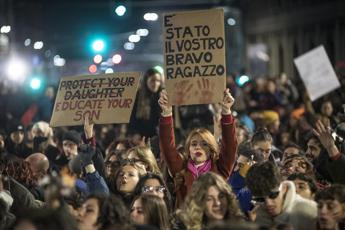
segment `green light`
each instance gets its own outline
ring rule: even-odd
[[[165,73],[164,72],[164,68],[163,70],[162,66],[158,65],[154,67],[153,68],[159,72],[161,74]]]
[[[104,40],[100,39],[95,40],[92,44],[92,49],[97,52],[99,52],[103,51],[105,47],[105,43]]]
[[[33,78],[30,82],[30,86],[33,90],[37,90],[40,89],[41,85],[41,80],[38,78]]]

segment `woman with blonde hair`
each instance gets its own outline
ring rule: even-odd
[[[221,149],[215,138],[209,130],[202,128],[198,128],[191,131],[186,140],[183,156],[177,151],[175,143],[173,122],[172,115],[172,108],[168,101],[168,96],[165,90],[162,91],[159,101],[162,111],[159,128],[160,142],[161,152],[170,172],[174,178],[175,189],[176,193],[176,206],[179,207],[190,190],[192,185],[193,181],[203,174],[210,171],[214,172],[220,175],[225,179],[229,177],[234,165],[236,157],[237,143],[235,131],[235,121],[231,113],[231,108],[234,103],[234,99],[231,95],[228,88],[224,92],[223,101],[220,103],[222,108],[222,115],[221,122],[222,134]]]
[[[239,207],[236,197],[233,193],[231,188],[222,177],[212,172],[201,175],[194,183],[190,192],[187,196],[184,204],[181,210],[177,211],[177,221],[189,230],[199,230],[204,228],[215,222],[231,220],[243,220],[244,217]]]
[[[43,152],[43,154],[48,147],[48,146],[52,146],[56,147],[56,145],[53,140],[53,131],[52,129],[47,122],[43,121],[38,121],[40,122],[37,122],[33,125],[32,130],[34,144],[33,148],[34,148],[33,152]]]
[[[153,153],[150,148],[141,146],[137,146],[132,148],[127,151],[127,159],[132,160],[139,165],[140,165],[145,168],[147,172],[150,172],[156,174],[161,174],[161,172],[159,168],[155,157]]]

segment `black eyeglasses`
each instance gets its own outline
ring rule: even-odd
[[[264,203],[266,199],[266,198],[271,199],[276,199],[279,195],[280,191],[272,191],[274,192],[269,192],[271,193],[267,196],[258,197],[254,197],[253,196],[252,201],[259,203]]]
[[[144,193],[154,192],[154,191],[158,193],[165,193],[163,192],[167,189],[163,186],[143,186],[142,191]]]

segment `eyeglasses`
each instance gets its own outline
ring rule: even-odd
[[[264,203],[266,199],[266,198],[271,199],[275,199],[279,196],[280,192],[281,191],[272,191],[274,192],[269,192],[271,193],[267,196],[258,197],[254,197],[253,196],[252,201],[259,203]]]
[[[144,193],[156,192],[159,193],[165,193],[163,192],[167,189],[163,186],[143,186],[142,191]]]

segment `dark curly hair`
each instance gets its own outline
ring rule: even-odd
[[[344,205],[345,203],[345,185],[339,184],[333,184],[331,186],[319,191],[320,192],[316,193],[315,200],[317,202],[320,200],[336,200],[340,203]]]
[[[5,166],[4,169],[3,174],[10,176],[26,187],[36,186],[38,178],[35,177],[30,167],[30,164],[22,159],[19,159],[15,160],[11,160],[7,161]]]
[[[269,195],[272,190],[276,189],[280,186],[281,180],[281,176],[279,170],[276,165],[269,161],[264,161],[266,162],[259,163],[254,165],[250,168],[246,177],[246,183],[251,192],[252,192],[253,196],[264,196]]]
[[[115,225],[120,226],[126,226],[130,225],[129,218],[129,213],[124,204],[120,198],[114,195],[108,196],[104,196],[97,194],[93,194],[88,196],[85,200],[94,199],[96,199],[98,203],[99,209],[99,215],[97,221],[94,225],[98,225],[102,226],[102,229],[107,229]]]
[[[168,209],[169,212],[172,211],[172,198],[167,186],[164,180],[160,175],[152,173],[149,172],[149,173],[140,178],[135,189],[134,195],[137,196],[138,196],[142,193],[142,189],[146,181],[150,179],[155,179],[159,181],[160,185],[164,186],[166,188],[164,192],[164,200]]]
[[[316,183],[316,181],[310,176],[306,175],[303,173],[293,173],[286,179],[292,181],[293,181],[297,179],[307,182],[309,186],[310,190],[314,195],[318,190]]]
[[[266,128],[261,128],[256,131],[255,132],[252,137],[251,141],[252,145],[254,145],[258,142],[263,141],[273,142],[273,140],[272,136]]]

